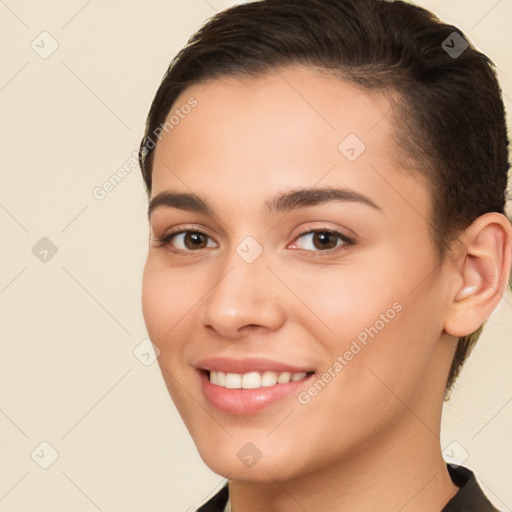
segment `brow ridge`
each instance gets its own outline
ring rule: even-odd
[[[324,187],[325,188],[296,189],[279,193],[273,198],[264,202],[268,213],[272,214],[289,211],[301,208],[309,207],[334,201],[360,203],[371,207],[380,211],[380,208],[374,201],[360,193],[348,188],[344,188]],[[150,217],[152,212],[157,208],[166,207],[195,212],[210,215],[214,213],[212,206],[204,199],[193,193],[181,193],[169,191],[163,191],[156,195],[150,202],[148,208],[148,217]]]

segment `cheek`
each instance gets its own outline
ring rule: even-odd
[[[178,383],[190,378],[190,374],[184,372],[189,371],[186,361],[186,340],[190,338],[190,326],[189,322],[194,305],[198,300],[197,296],[200,292],[197,286],[191,287],[190,272],[182,269],[174,270],[149,255],[144,268],[142,287],[142,309],[146,326],[150,339],[159,350],[160,354],[158,361],[166,386],[173,401],[186,423],[188,417],[185,412],[190,405],[190,398],[183,390],[183,386]]]
[[[142,287],[142,310],[147,329],[151,339],[162,351],[166,349],[166,342],[176,338],[175,333],[177,327],[190,311],[197,300],[200,290],[191,276],[192,272],[181,269],[173,270],[163,265],[150,255],[144,269]]]
[[[355,395],[360,395],[364,389],[362,383],[367,380],[375,383],[375,376],[368,370],[373,369],[391,383],[399,387],[423,371],[440,335],[440,302],[433,275],[426,279],[432,273],[432,263],[426,250],[422,261],[417,253],[412,259],[404,250],[399,256],[388,251],[376,259],[380,264],[349,265],[345,267],[317,268],[312,272],[298,272],[294,282],[294,291],[309,308],[302,315],[297,308],[294,319],[322,343],[327,358],[325,364],[334,364],[340,355],[349,363],[343,368],[344,377],[335,380],[353,386]]]
[[[166,311],[173,311],[173,308],[169,308],[169,296],[166,292],[168,285],[166,279],[162,279],[163,275],[159,277],[148,257],[144,270],[142,288],[142,310],[147,329],[154,344],[158,344],[159,334],[163,333],[164,325],[169,322],[164,313]]]
[[[372,276],[364,265],[345,265],[347,266],[317,267],[307,267],[296,272],[294,276],[285,277],[283,281],[293,283],[293,292],[307,308],[306,311],[295,298],[291,303],[297,304],[294,320],[312,329],[312,322],[321,322],[315,332],[315,337],[328,343],[335,350],[342,349],[345,343],[376,323],[382,328],[381,314],[385,316],[385,321],[396,316],[396,310],[392,307],[399,299],[398,289],[388,284],[393,281],[388,274],[381,271]],[[288,271],[283,268],[280,273],[285,276]]]
[[[341,358],[341,363],[334,372],[333,384],[322,399],[326,411],[328,402],[343,404],[343,409],[352,411],[355,416],[361,415],[361,422],[370,410],[375,416],[390,417],[393,412],[402,408],[401,403],[395,399],[395,394],[406,400],[412,399],[417,390],[421,388],[421,379],[427,379],[439,341],[442,325],[439,321],[442,311],[435,283],[426,282],[411,292],[412,287],[378,277],[368,286],[364,286],[346,296],[339,292],[336,301],[338,312],[331,310],[331,317],[327,316],[329,304],[325,304],[325,322],[331,326],[336,334],[327,343],[332,365]],[[383,286],[387,281],[388,287]]]

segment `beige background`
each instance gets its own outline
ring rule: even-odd
[[[236,2],[209,0],[125,1],[75,0],[62,1],[0,0],[0,104],[2,165],[0,299],[2,327],[0,418],[0,511],[191,511],[224,481],[205,467],[166,392],[156,363],[146,367],[132,352],[147,337],[140,306],[141,275],[147,246],[146,201],[140,172],[130,159],[137,150],[149,104],[171,58],[196,28],[216,11]],[[504,510],[512,510],[512,440],[512,380],[509,375],[512,358],[512,297],[509,293],[496,311],[457,386],[445,415],[442,444],[452,456],[475,469],[489,496]],[[418,2],[461,28],[475,44],[497,62],[508,109],[512,107],[511,0],[426,0]],[[125,164],[130,173],[100,201],[93,196],[93,191]],[[32,247],[45,236],[58,248],[54,256],[43,240],[33,254]],[[48,442],[59,456],[46,470],[39,467],[52,461],[52,449],[41,442]],[[45,55],[57,41],[59,47],[51,56]]]

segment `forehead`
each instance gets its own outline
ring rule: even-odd
[[[172,127],[164,134],[155,151],[153,171],[153,195],[170,187],[184,188],[180,178],[186,178],[186,187],[211,192],[205,184],[211,184],[217,192],[238,190],[249,201],[259,192],[268,197],[270,192],[297,186],[340,185],[354,189],[363,186],[368,194],[382,195],[384,185],[391,201],[396,199],[396,186],[406,188],[401,193],[416,195],[414,200],[427,209],[425,184],[417,172],[412,180],[404,171],[407,165],[397,145],[392,106],[385,94],[379,91],[371,92],[321,71],[303,68],[284,68],[259,76],[225,77],[187,87],[177,98],[167,119],[174,115]],[[194,108],[184,107],[194,103]]]
[[[167,118],[171,120],[172,142],[183,147],[180,132],[194,130],[196,139],[204,145],[203,150],[208,149],[212,143],[216,145],[225,144],[235,150],[233,143],[245,135],[243,152],[248,153],[262,143],[266,144],[269,151],[279,146],[284,142],[300,142],[299,147],[293,147],[298,154],[305,153],[311,146],[338,151],[339,143],[349,134],[356,135],[366,146],[371,145],[375,150],[384,149],[389,157],[394,155],[390,144],[395,134],[391,121],[392,108],[385,95],[377,90],[370,92],[333,76],[324,71],[300,67],[275,69],[265,74],[234,77],[223,77],[188,87],[178,96]],[[177,117],[193,98],[198,105],[188,114]],[[182,137],[188,138],[189,132]]]

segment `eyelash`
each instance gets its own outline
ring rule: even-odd
[[[294,242],[308,235],[318,233],[326,233],[337,236],[343,243],[343,244],[330,249],[322,250],[309,250],[301,249],[307,252],[313,253],[313,256],[320,256],[332,254],[339,251],[348,249],[348,248],[357,242],[353,239],[335,230],[323,228],[306,231],[298,235],[294,240]],[[210,239],[213,239],[211,237],[202,231],[190,229],[182,230],[171,232],[164,235],[160,238],[153,241],[158,244],[157,247],[161,247],[166,246],[173,253],[183,254],[184,253],[195,254],[204,249],[189,250],[177,249],[173,248],[170,244],[175,237],[181,234],[191,233],[203,235]]]

